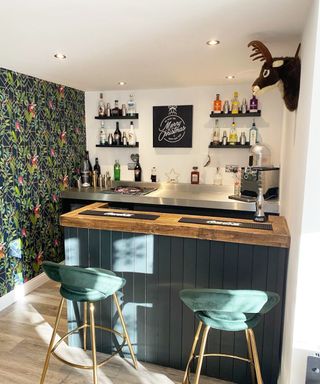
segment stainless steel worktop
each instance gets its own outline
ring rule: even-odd
[[[124,181],[113,185],[135,185],[158,188],[157,190],[145,195],[135,195],[111,194],[107,191],[99,188],[73,188],[63,191],[61,197],[67,199],[129,203],[156,205],[175,206],[224,210],[229,210],[255,212],[255,203],[250,203],[232,200],[227,197],[233,193],[233,186],[195,185],[181,183],[177,184],[163,183],[135,183]],[[265,202],[265,212],[275,214],[279,213],[279,200],[271,200]]]

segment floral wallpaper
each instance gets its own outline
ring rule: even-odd
[[[79,172],[79,166],[84,154],[85,146],[84,92],[45,81],[8,70],[0,68],[0,297],[11,290],[16,285],[25,282],[37,275],[41,270],[43,259],[60,262],[63,258],[63,243],[62,232],[59,226],[60,202],[60,192],[71,183]]]

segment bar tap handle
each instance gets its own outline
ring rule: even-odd
[[[255,204],[256,202],[256,211],[254,215],[254,221],[259,222],[263,222],[267,221],[267,218],[264,212],[264,201],[263,190],[260,186],[258,190],[258,194]]]

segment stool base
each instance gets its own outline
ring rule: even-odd
[[[258,354],[256,346],[255,338],[254,333],[252,329],[246,329],[245,331],[248,348],[248,352],[249,358],[245,358],[240,356],[226,354],[214,353],[210,353],[206,354],[204,353],[208,335],[210,328],[209,326],[205,326],[202,335],[201,343],[200,348],[199,355],[195,355],[195,351],[197,346],[200,334],[202,329],[203,323],[200,321],[195,335],[190,354],[185,371],[183,379],[182,384],[191,384],[189,376],[190,370],[189,366],[193,359],[198,359],[197,367],[193,384],[199,384],[203,360],[204,357],[220,357],[231,358],[243,361],[249,363],[251,368],[251,373],[252,383],[263,384]]]
[[[61,298],[57,315],[55,321],[55,323],[48,349],[41,377],[40,384],[44,383],[50,360],[51,354],[60,361],[72,367],[83,369],[89,369],[93,371],[93,383],[98,384],[97,375],[97,369],[107,363],[112,357],[121,352],[122,349],[127,343],[134,366],[137,370],[137,362],[124,320],[117,294],[113,294],[113,299],[116,306],[117,310],[123,330],[123,334],[113,329],[98,325],[95,324],[94,315],[94,303],[89,303],[90,319],[90,324],[88,324],[87,313],[87,302],[84,303],[84,321],[82,325],[72,330],[64,335],[55,343],[56,336],[61,317],[62,310],[65,299]],[[87,328],[90,328],[92,349],[92,365],[82,365],[71,362],[57,355],[55,351],[62,342],[71,335],[83,329],[84,352],[87,350]],[[101,362],[97,363],[96,353],[95,328],[110,332],[122,338],[123,340],[119,348],[113,353]]]

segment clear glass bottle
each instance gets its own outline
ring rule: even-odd
[[[241,108],[241,112],[242,114],[246,114],[248,109],[247,106],[247,100],[244,98],[242,101]]]
[[[104,123],[102,120],[100,130],[100,140],[99,140],[101,145],[105,145],[106,141],[106,136],[104,127]]]
[[[213,135],[212,143],[215,145],[219,145],[220,139],[220,134],[219,121],[217,118],[215,121],[215,129]]]
[[[231,113],[233,114],[237,114],[239,113],[239,109],[240,105],[238,98],[238,92],[236,91],[235,90],[234,94],[231,104]]]
[[[115,100],[115,105],[113,109],[112,107],[111,114],[114,117],[120,116],[120,108],[119,110],[118,100]]]
[[[119,160],[115,160],[114,169],[114,180],[116,181],[120,181],[120,176],[121,170]]]
[[[238,140],[236,129],[236,125],[234,120],[233,122],[230,130],[229,137],[229,145],[236,145]]]
[[[123,146],[127,146],[128,144],[127,135],[126,137],[126,133],[127,132],[123,131],[122,138],[122,144]]]
[[[221,113],[222,107],[222,103],[220,99],[220,94],[216,94],[216,98],[213,102],[213,112],[216,113]]]
[[[137,145],[136,144],[136,136],[134,130],[134,125],[132,120],[130,123],[130,128],[128,132],[128,145],[133,146]]]
[[[253,120],[252,127],[250,128],[249,135],[249,142],[250,146],[252,146],[256,145],[258,136],[258,131],[255,122],[254,118]]]
[[[132,94],[130,94],[128,102],[128,115],[130,116],[134,116],[136,113],[136,104],[134,99],[134,95]]]
[[[226,131],[223,131],[222,144],[224,146],[226,146],[228,144],[228,140],[227,133]]]
[[[98,114],[101,118],[102,117],[105,115],[105,104],[103,98],[103,93],[100,93],[100,97],[98,105]]]
[[[240,145],[245,145],[246,143],[246,136],[244,130],[242,133],[241,131],[240,141]]]
[[[218,165],[218,167],[216,167],[216,173],[214,179],[214,185],[222,185],[222,178],[221,169]]]
[[[198,169],[198,168],[199,167],[195,166],[194,165],[193,170],[191,173],[191,184],[199,184],[200,176]]]
[[[110,103],[108,103],[106,104],[105,115],[108,117],[112,116],[111,115],[111,108]]]

